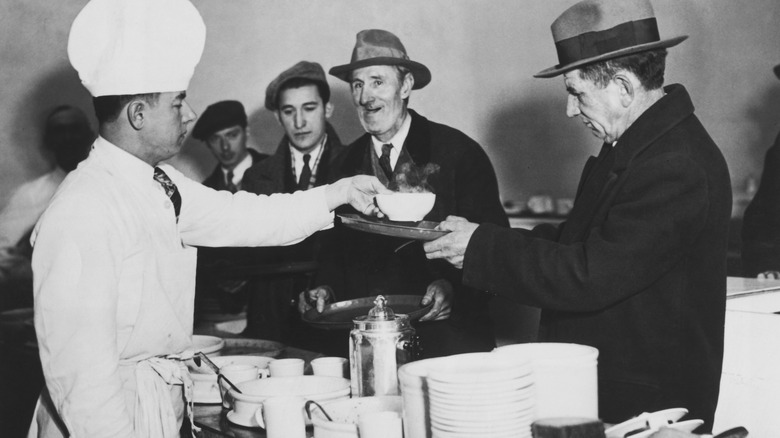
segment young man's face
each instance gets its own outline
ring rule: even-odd
[[[169,92],[160,93],[156,103],[147,103],[146,106],[144,123],[142,133],[145,145],[149,149],[144,153],[155,163],[172,157],[178,153],[183,145],[187,134],[188,125],[195,120],[196,114],[185,100],[187,91]]]
[[[316,85],[312,84],[296,88],[289,88],[282,91],[279,96],[279,108],[277,112],[277,117],[292,145],[302,153],[307,153],[319,145],[326,133],[327,119],[331,116],[333,108],[331,103],[324,104]]]
[[[240,125],[236,125],[217,131],[212,134],[205,140],[208,147],[224,168],[229,169],[235,168],[248,154],[247,147],[247,132],[246,128]]]
[[[406,113],[404,99],[408,98],[411,92],[413,81],[409,73],[400,81],[396,67],[380,65],[361,68],[352,72],[350,81],[353,103],[357,109],[360,122],[366,132],[376,137],[381,141],[389,141],[401,127]]]

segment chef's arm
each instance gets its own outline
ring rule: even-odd
[[[92,215],[88,212],[101,211],[104,206],[86,201],[75,203],[66,213],[63,208],[54,210],[59,217],[49,217],[46,223],[62,226],[44,228],[36,235],[33,257],[35,304],[35,325],[44,377],[55,408],[72,436],[96,436],[133,437],[133,423],[127,409],[118,372],[117,319],[117,293],[120,246],[116,233],[109,232],[102,215]]]
[[[179,189],[182,199],[179,228],[183,240],[187,245],[216,247],[227,246],[277,246],[297,243],[318,231],[332,226],[334,216],[332,209],[343,203],[348,203],[372,215],[377,208],[372,205],[373,195],[386,190],[375,177],[359,176],[339,181],[333,184],[288,194],[258,195],[242,191],[232,194],[226,191],[217,191],[189,179],[171,167],[166,166],[165,170],[174,181]]]

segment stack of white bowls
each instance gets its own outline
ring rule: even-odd
[[[564,343],[528,343],[503,346],[495,349],[493,353],[505,360],[525,365],[530,361],[532,365],[536,392],[536,412],[535,419],[555,417],[571,417],[598,418],[597,365],[598,349],[589,346]]]
[[[430,407],[429,414],[431,431],[434,438],[479,437],[507,437],[518,438],[531,437],[531,424],[534,418],[534,390],[532,368],[530,362],[511,361],[492,353],[471,353],[450,356],[438,359],[435,366],[428,371],[427,382]]]

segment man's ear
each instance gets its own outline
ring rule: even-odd
[[[330,102],[329,102],[325,104],[325,118],[328,119],[330,118],[333,113],[334,107],[332,103]]]
[[[401,87],[401,98],[404,99],[408,98],[410,95],[414,85],[414,77],[412,73],[406,73],[403,80]]]
[[[126,115],[131,126],[136,130],[141,130],[145,123],[145,113],[148,108],[148,104],[144,100],[138,99],[139,100],[134,100],[129,103],[126,108]]]
[[[280,110],[273,111],[275,118],[280,125],[280,126],[284,127],[283,123],[282,123],[280,114]]]
[[[619,73],[615,75],[613,80],[619,88],[620,97],[620,101],[623,107],[628,107],[633,101],[635,97],[636,89],[634,83],[629,76],[623,73]]]

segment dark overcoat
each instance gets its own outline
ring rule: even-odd
[[[557,228],[543,227],[524,232],[486,225],[480,226],[470,240],[464,259],[464,283],[508,296],[525,304],[542,307],[540,338],[545,341],[580,343],[598,348],[599,414],[604,421],[616,424],[642,412],[677,407],[689,408],[691,418],[702,418],[711,429],[718,396],[722,361],[726,290],[726,253],[731,204],[730,179],[725,159],[695,115],[687,90],[679,84],[664,88],[667,94],[642,114],[623,134],[614,148],[606,148],[598,159],[591,157],[585,169],[569,219]]]
[[[487,310],[488,295],[462,286],[461,272],[440,261],[430,261],[426,259],[421,242],[417,241],[396,250],[409,240],[365,233],[337,226],[337,247],[327,259],[320,272],[320,282],[332,285],[338,299],[343,300],[385,294],[424,295],[431,281],[441,278],[447,278],[455,287],[455,299],[451,318],[447,321],[422,323],[418,327],[426,357],[465,352],[490,350],[494,345],[492,329]],[[409,109],[412,119],[409,133],[403,146],[417,167],[423,167],[430,163],[438,164],[439,170],[427,179],[437,197],[432,210],[424,219],[431,221],[442,221],[449,215],[458,215],[478,223],[491,223],[501,227],[508,227],[508,220],[500,202],[496,175],[487,155],[478,143],[460,131],[431,121]],[[340,169],[343,177],[361,174],[374,175],[371,158],[374,153],[370,134],[364,134],[349,146]],[[400,172],[401,166],[396,164],[395,173]]]
[[[245,334],[250,336],[283,342],[287,344],[322,352],[319,332],[310,330],[301,320],[296,307],[297,296],[303,290],[315,285],[314,278],[315,270],[281,275],[272,275],[253,278],[248,286],[247,327]],[[280,141],[276,151],[272,156],[254,165],[245,172],[242,184],[243,190],[257,194],[292,193],[298,189],[292,169],[291,155],[288,136],[284,136]],[[330,238],[330,229],[316,233],[298,244],[283,247],[263,248],[256,248],[253,258],[256,264],[292,264],[297,263],[310,264],[317,261],[321,246]],[[315,187],[333,182],[335,177],[334,166],[346,148],[333,128],[329,123],[326,128],[328,136],[316,172]],[[342,343],[347,344],[345,338]]]
[[[748,277],[754,277],[758,274],[765,271],[780,271],[780,134],[774,144],[766,153],[761,181],[757,192],[744,212],[742,228],[742,249],[741,253],[743,274]]]

